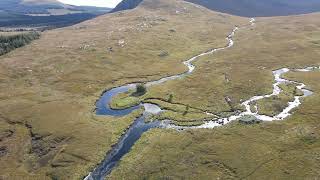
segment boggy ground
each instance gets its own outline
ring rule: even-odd
[[[242,125],[235,122],[223,127],[210,130],[201,129],[179,132],[172,130],[155,129],[147,133],[139,140],[130,153],[126,155],[109,177],[111,179],[120,179],[129,176],[133,179],[201,179],[312,179],[320,177],[320,136],[319,132],[320,102],[320,89],[319,82],[320,74],[319,70],[314,72],[290,72],[284,76],[289,79],[305,83],[315,94],[304,99],[301,106],[295,110],[293,116],[283,121],[269,122],[253,125]],[[240,102],[255,95],[270,94],[273,82],[272,71],[283,67],[295,68],[320,65],[319,59],[320,51],[319,47],[320,33],[320,13],[314,14],[288,17],[258,18],[256,26],[248,29],[242,29],[236,36],[236,43],[234,47],[211,56],[204,57],[195,63],[198,67],[193,74],[182,80],[172,81],[159,86],[155,86],[149,89],[156,99],[166,97],[169,93],[174,93],[174,102],[187,104],[214,112],[231,111],[231,109],[225,101],[227,95],[236,107]]]
[[[70,27],[43,32],[40,39],[27,46],[0,57],[0,173],[4,179],[75,179],[81,179],[100,162],[108,151],[134,119],[137,114],[121,118],[101,117],[96,116],[94,112],[94,104],[104,90],[131,82],[144,81],[184,72],[186,68],[181,62],[186,59],[212,48],[224,46],[226,42],[225,38],[235,25],[242,25],[248,22],[248,19],[213,12],[182,1],[168,0],[146,0],[136,9],[107,15]]]
[[[126,177],[130,174],[131,179],[157,179],[161,178],[168,179],[312,179],[320,177],[320,152],[320,128],[319,124],[320,110],[320,87],[318,80],[320,77],[320,71],[315,72],[301,72],[289,73],[286,77],[292,80],[304,82],[316,93],[304,99],[302,105],[295,111],[293,116],[284,121],[270,122],[253,125],[243,125],[236,122],[220,128],[191,130],[180,132],[173,130],[154,129],[149,132],[140,139],[129,154],[125,156],[118,167],[112,173],[109,177],[111,179],[121,179]]]

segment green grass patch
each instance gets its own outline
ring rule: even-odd
[[[130,95],[132,94],[131,90],[130,92],[124,93],[122,93],[114,97],[110,103],[110,107],[113,109],[124,109],[140,104],[141,100],[139,97],[134,96]]]
[[[155,104],[161,107],[161,109],[166,110],[168,110],[176,112],[185,112],[188,106],[189,105],[179,104],[171,103],[161,99],[147,99],[143,101],[146,103],[150,103]],[[203,112],[202,110],[194,108],[190,106],[189,107],[188,112],[197,113]]]
[[[177,122],[191,122],[202,121],[207,120],[215,118],[204,113],[197,113],[187,112],[189,113],[182,112],[166,111],[158,115],[157,119],[160,120],[167,120],[165,119],[171,120]]]
[[[203,111],[199,109],[195,108],[192,107],[188,105],[178,104],[171,103],[164,100],[156,99],[148,99],[143,102],[148,103],[156,104],[161,107],[161,109],[165,110],[165,111],[154,117],[153,118],[153,119],[162,120],[171,120],[177,125],[185,126],[198,125],[203,124],[203,121],[207,120],[211,120],[215,118],[215,116],[208,115]]]

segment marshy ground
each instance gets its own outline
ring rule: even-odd
[[[41,38],[24,47],[0,57],[0,171],[3,176],[12,179],[22,177],[44,179],[48,178],[71,179],[81,179],[98,164],[140,112],[120,118],[96,116],[94,110],[96,101],[104,90],[133,82],[143,82],[183,72],[187,69],[180,62],[214,47],[223,47],[226,43],[225,38],[235,25],[241,26],[248,23],[248,19],[217,13],[180,1],[167,0],[163,1],[147,0],[136,9],[104,16],[70,27],[49,31],[42,34]],[[110,176],[111,180],[130,176],[134,179],[148,178],[155,179],[160,177],[177,179],[188,178],[212,178],[277,179],[308,178],[319,177],[320,154],[319,125],[320,100],[319,71],[313,72],[290,72],[284,76],[289,79],[305,83],[314,93],[311,97],[307,97],[291,117],[285,121],[246,125],[235,123],[212,130],[191,130],[180,132],[172,130],[154,129],[143,136]],[[217,53],[213,56],[205,56],[195,62],[197,68],[192,75],[180,80],[171,81],[159,86],[153,86],[142,96],[143,100],[159,104],[169,110],[166,116],[183,122],[194,123],[201,119],[197,113],[207,111],[219,115],[227,114],[236,109],[240,109],[241,102],[255,95],[270,94],[273,81],[272,70],[284,67],[298,68],[308,66],[319,66],[320,13],[288,17],[258,18],[255,26],[240,30],[235,38],[236,44],[230,49]],[[189,106],[189,112],[184,115],[186,106]],[[174,95],[169,102],[170,94]]]

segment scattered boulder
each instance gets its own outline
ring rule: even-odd
[[[113,48],[114,47],[109,47],[108,46],[107,51],[112,52],[114,51]]]
[[[157,55],[160,57],[164,57],[169,56],[169,52],[165,51],[163,51],[159,54]]]
[[[122,39],[118,41],[118,46],[123,47],[124,47],[126,43],[124,39]]]
[[[85,50],[89,48],[91,46],[88,44],[86,44],[82,46],[81,45],[80,49]]]
[[[169,32],[173,33],[177,31],[174,29],[169,29]]]

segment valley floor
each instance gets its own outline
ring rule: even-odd
[[[187,71],[181,62],[197,54],[226,44],[225,36],[236,26],[245,26],[250,19],[218,13],[178,0],[145,0],[137,9],[107,15],[70,27],[49,31],[42,34],[41,38],[24,47],[0,57],[0,174],[7,179],[81,179],[100,162],[132,122],[141,112],[118,118],[94,115],[95,102],[104,90],[134,82],[144,82]],[[320,100],[319,71],[314,72],[290,72],[286,78],[305,83],[315,94],[304,99],[299,109],[295,110],[294,115],[284,121],[263,123],[254,125],[242,125],[235,122],[227,126],[211,130],[190,130],[179,132],[172,130],[155,129],[144,135],[124,158],[110,176],[111,180],[129,177],[133,179],[217,179],[310,179],[320,176],[320,136],[319,132]],[[187,105],[191,111],[207,111],[220,116],[228,115],[235,109],[241,109],[240,103],[255,95],[270,94],[273,81],[272,70],[285,67],[298,68],[309,66],[320,66],[320,30],[319,13],[287,17],[258,18],[255,26],[241,29],[235,37],[236,45],[227,51],[222,51],[211,56],[205,56],[196,61],[197,68],[191,76],[149,88],[142,100],[157,101],[162,107],[166,106],[172,119],[181,122],[190,119],[183,114]],[[199,117],[195,113],[190,123],[198,123]],[[173,99],[168,102],[171,93]]]

